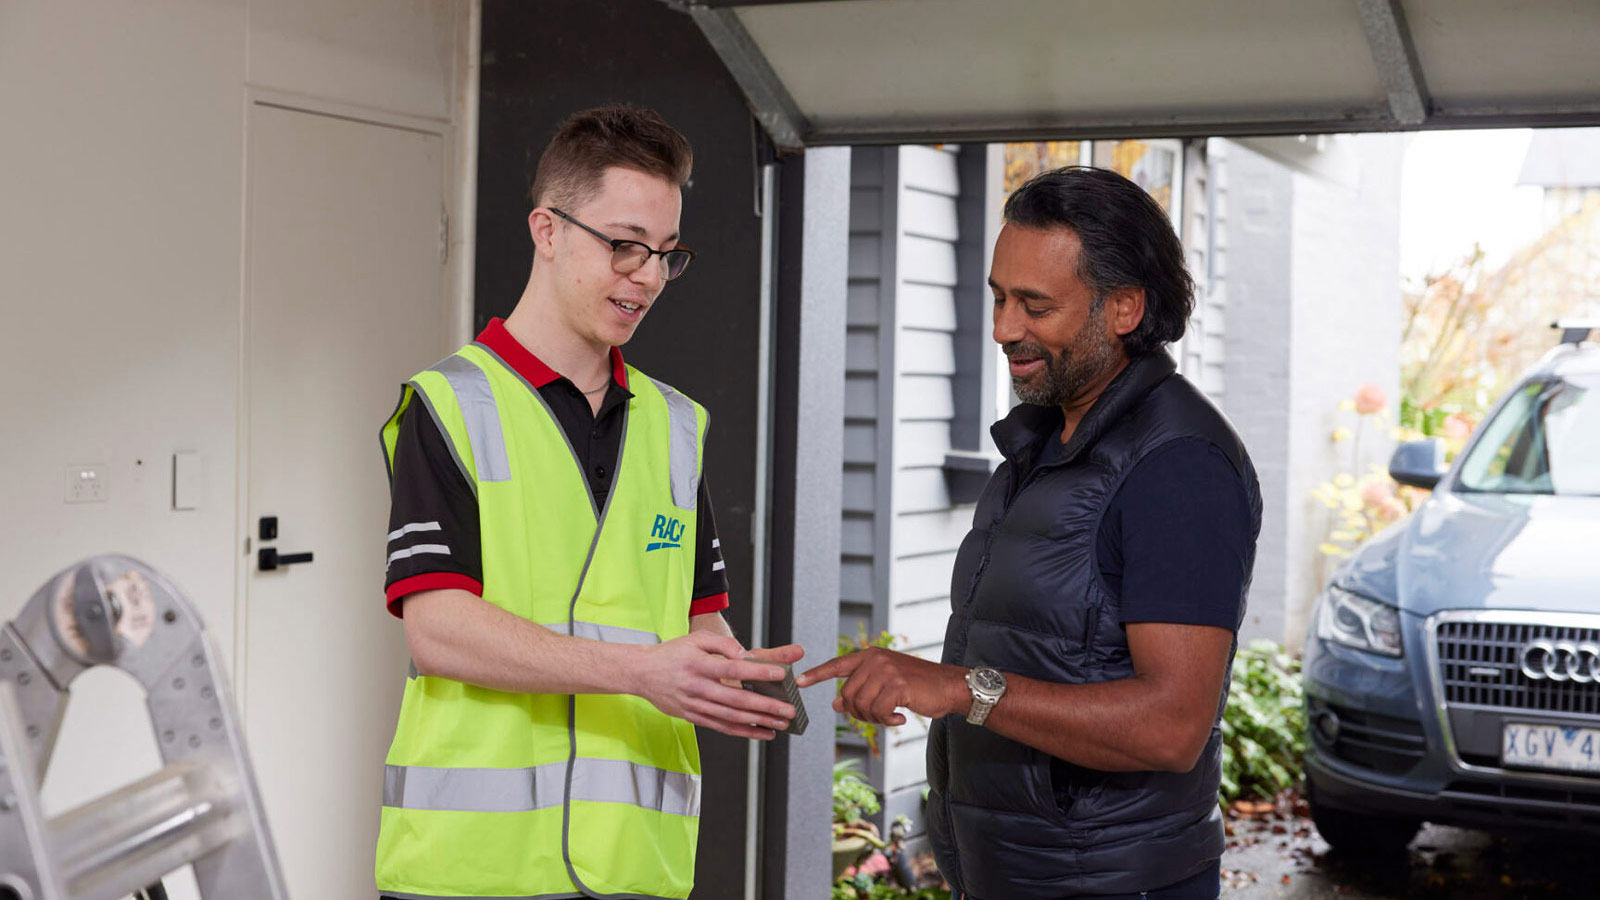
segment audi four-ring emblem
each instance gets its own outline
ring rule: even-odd
[[[1536,640],[1525,646],[1521,653],[1521,671],[1530,680],[1547,680],[1557,682],[1593,683],[1600,678],[1600,644],[1592,643],[1578,644],[1545,640]]]

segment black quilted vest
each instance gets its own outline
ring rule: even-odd
[[[1234,465],[1253,515],[1252,534],[1259,533],[1261,504],[1255,472],[1237,435],[1213,405],[1180,375],[1165,352],[1136,357],[1098,399],[1070,439],[1060,462],[1034,469],[1033,461],[1062,425],[1060,409],[1024,404],[991,428],[1005,461],[988,483],[955,563],[943,662],[965,666],[989,665],[1009,674],[1058,683],[1093,683],[1131,677],[1134,673],[1115,597],[1104,587],[1095,557],[1096,536],[1109,501],[1137,462],[1167,441],[1197,437],[1209,441]],[[1161,772],[1108,773],[1084,769],[950,716],[934,722],[928,743],[928,829],[940,868],[953,887],[983,900],[1053,900],[1087,894],[1128,893],[1159,888],[1195,874],[1224,852],[1224,830],[1218,807],[1222,736],[1216,724],[1194,770],[1181,774]]]

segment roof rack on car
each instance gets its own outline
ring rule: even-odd
[[[1600,320],[1559,320],[1551,324],[1551,328],[1561,330],[1560,344],[1579,344],[1589,339],[1591,333],[1600,329]]]

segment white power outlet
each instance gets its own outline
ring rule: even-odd
[[[104,464],[68,466],[66,474],[65,502],[70,504],[106,502],[108,495],[108,481]]]

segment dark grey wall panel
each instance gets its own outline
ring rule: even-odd
[[[477,326],[510,312],[525,285],[532,253],[525,220],[531,208],[526,191],[533,163],[561,120],[573,111],[613,101],[652,106],[688,136],[696,153],[694,180],[686,195],[682,224],[684,243],[698,251],[693,269],[667,289],[624,353],[630,363],[694,396],[712,412],[706,466],[733,599],[728,617],[740,639],[751,643],[751,519],[754,506],[760,253],[760,224],[755,207],[759,183],[757,133],[739,90],[689,18],[654,0],[484,0],[476,276]],[[746,743],[702,731],[701,748],[706,773],[696,898],[718,899],[743,897],[747,758]]]

